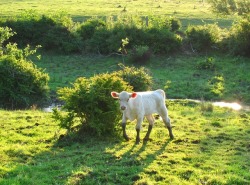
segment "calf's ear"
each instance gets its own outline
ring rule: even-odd
[[[111,92],[111,96],[114,98],[118,98],[119,97],[119,93],[115,92]]]
[[[134,98],[138,95],[136,94],[138,93],[134,92],[131,94],[131,98]]]

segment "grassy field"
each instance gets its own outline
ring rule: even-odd
[[[213,112],[201,111],[201,105],[184,101],[167,101],[168,107],[174,128],[175,139],[170,142],[167,130],[164,128],[161,120],[157,120],[151,136],[151,141],[135,145],[135,136],[134,123],[128,123],[128,134],[133,139],[127,142],[120,138],[89,138],[82,135],[82,143],[65,138],[65,130],[60,130],[57,124],[51,118],[51,114],[39,111],[0,111],[0,133],[1,137],[0,144],[1,157],[0,170],[0,184],[6,185],[13,184],[37,184],[41,185],[56,184],[145,184],[240,184],[250,184],[250,147],[249,143],[250,125],[250,114],[244,111],[235,111],[214,107]],[[146,134],[147,123],[143,123],[142,137]]]
[[[218,55],[206,56],[178,55],[179,56],[155,56],[149,63],[144,66],[153,78],[154,83],[152,89],[162,88],[166,91],[168,98],[189,98],[196,99],[209,98],[208,92],[212,87],[209,83],[215,76],[222,76],[224,81],[221,84],[224,89],[221,94],[212,97],[212,100],[222,100],[231,102],[236,101],[245,104],[250,104],[250,97],[249,93],[250,81],[249,83],[250,75],[248,72],[250,69],[250,58],[233,58],[229,56]],[[68,86],[72,83],[79,77],[83,76],[87,78],[97,74],[110,72],[122,69],[117,65],[123,62],[121,56],[106,57],[102,56],[62,55],[54,55],[42,54],[42,60],[32,60],[40,67],[49,73],[50,79],[49,85],[54,92],[60,87]],[[214,69],[198,69],[199,65],[206,63],[207,58],[212,57],[214,62]],[[125,57],[125,65],[132,65],[127,60]]]
[[[96,16],[111,15],[117,15],[125,11],[132,14],[145,15],[151,14],[166,15],[172,15],[176,14],[181,17],[190,18],[199,17],[208,18],[212,18],[216,16],[211,17],[210,7],[208,3],[200,1],[184,0],[186,1],[172,0],[125,0],[127,1],[119,0],[115,0],[111,1],[105,0],[67,0],[69,1],[59,0],[55,1],[45,0],[41,1],[37,0],[24,0],[20,1],[16,0],[7,0],[1,2],[1,15],[6,16],[16,15],[20,14],[24,10],[28,10],[32,9],[42,13],[46,13],[64,10],[74,17]]]
[[[117,16],[125,13],[133,15],[145,16],[152,15],[163,15],[176,17],[182,20],[183,27],[186,28],[187,25],[192,24],[196,24],[213,23],[218,22],[220,26],[225,27],[229,27],[235,18],[234,16],[226,17],[220,17],[212,12],[209,4],[204,0],[199,1],[185,0],[182,1],[178,0],[117,0],[110,1],[106,0],[70,0],[66,1],[62,0],[58,0],[54,1],[46,0],[41,1],[37,0],[24,0],[20,1],[16,0],[6,0],[0,2],[0,16],[5,17],[14,16],[22,14],[26,10],[33,10],[42,14],[49,14],[63,11],[67,13],[76,21],[82,21],[89,17],[96,16]]]

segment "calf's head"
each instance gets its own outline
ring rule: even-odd
[[[122,91],[121,93],[113,92],[111,92],[111,96],[114,98],[119,100],[120,105],[120,109],[123,111],[127,109],[129,100],[130,98],[134,98],[138,95],[135,92],[131,93],[125,92],[127,91]]]

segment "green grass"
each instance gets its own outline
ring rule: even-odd
[[[178,16],[187,18],[196,16],[200,16],[204,17],[211,18],[210,5],[204,1],[204,3],[196,1],[188,0],[183,1],[175,0],[164,1],[164,0],[155,1],[149,0],[135,0],[137,1],[131,0],[126,1],[120,0],[109,1],[107,0],[86,0],[88,1],[71,0],[67,1],[61,0],[52,1],[48,0],[41,1],[37,0],[24,0],[20,1],[16,0],[7,0],[1,3],[2,10],[1,14],[4,16],[18,15],[24,10],[28,10],[32,9],[39,12],[48,13],[48,12],[65,10],[74,17],[97,16],[110,15],[117,15],[123,12],[125,7],[127,13],[142,15],[154,14],[163,15],[172,15],[177,14]],[[13,7],[10,9],[9,7]]]
[[[250,71],[250,60],[247,58],[232,58],[231,56],[217,55],[213,55],[214,67],[213,69],[198,69],[200,63],[205,63],[208,56],[177,55],[179,56],[155,56],[145,67],[149,70],[154,82],[152,89],[156,89],[160,88],[165,90],[168,98],[184,98],[201,99],[206,98],[212,100],[216,100],[237,101],[242,103],[249,104],[250,100],[249,90],[250,84],[250,75],[248,71]],[[40,67],[46,69],[45,71],[49,73],[50,79],[49,85],[52,90],[56,91],[58,87],[68,86],[75,81],[76,78],[80,77],[90,77],[97,74],[115,71],[120,69],[118,64],[123,62],[121,57],[88,56],[74,55],[50,55],[42,54],[42,59],[34,62]],[[210,92],[214,87],[209,83],[213,77],[218,75],[222,76],[224,80],[222,84],[224,88],[221,94],[214,95]],[[131,65],[126,59],[125,61],[125,65]],[[167,87],[165,86],[169,83]]]
[[[220,26],[225,27],[229,27],[231,24],[233,19],[235,19],[235,16],[227,17],[220,17],[212,12],[209,4],[205,1],[198,1],[186,0],[182,1],[176,0],[160,0],[156,1],[152,0],[115,0],[111,1],[105,0],[84,0],[86,1],[72,0],[66,1],[62,0],[58,0],[54,1],[46,0],[41,1],[37,0],[24,0],[20,1],[16,0],[7,0],[0,3],[1,9],[0,16],[4,17],[17,16],[21,14],[26,10],[33,10],[42,14],[49,14],[57,12],[63,11],[67,13],[76,21],[80,22],[90,17],[95,16],[116,16],[121,15],[125,13],[127,14],[143,16],[154,15],[173,16],[181,19],[183,24],[184,29],[189,24],[195,24],[213,23],[218,22]]]
[[[134,123],[129,123],[127,129],[132,140],[127,142],[119,138],[89,138],[82,135],[83,141],[82,143],[68,139],[58,139],[65,135],[65,130],[59,130],[58,125],[51,118],[51,113],[46,113],[39,111],[1,111],[0,125],[1,129],[0,152],[1,161],[0,166],[0,184],[38,184],[42,185],[53,184],[250,184],[249,170],[250,166],[249,146],[250,124],[250,112],[228,110],[215,107],[213,112],[202,112],[199,104],[182,101],[168,101],[168,107],[174,128],[175,139],[170,142],[167,130],[163,126],[162,121],[157,120],[152,132],[151,141],[135,145],[135,134]],[[148,123],[143,123],[142,138],[146,133]]]

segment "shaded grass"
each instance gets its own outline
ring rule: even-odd
[[[81,143],[63,137],[65,130],[59,130],[57,125],[51,118],[51,114],[38,111],[15,111],[11,112],[1,110],[0,131],[1,136],[0,145],[1,164],[0,169],[0,184],[7,184],[171,184],[250,184],[249,170],[250,166],[250,148],[248,140],[250,132],[250,117],[249,112],[240,111],[238,112],[214,107],[214,112],[201,112],[199,103],[184,101],[168,101],[167,104],[174,128],[175,139],[170,142],[167,130],[161,120],[157,120],[152,132],[151,141],[135,145],[135,136],[134,123],[129,123],[127,129],[132,139],[128,143],[118,138],[93,138],[85,137]],[[144,123],[141,135],[145,136],[147,129],[147,123]]]
[[[149,70],[154,82],[152,89],[156,89],[160,88],[165,90],[168,98],[183,98],[202,99],[232,101],[242,102],[246,104],[250,104],[250,97],[249,93],[250,83],[250,75],[248,72],[250,69],[250,62],[248,58],[233,58],[230,56],[221,55],[211,56],[214,60],[214,65],[213,69],[200,69],[199,66],[201,62],[206,62],[208,56],[184,55],[180,55],[178,56],[156,56],[151,59],[151,62],[144,66]],[[122,57],[116,57],[92,56],[71,55],[67,56],[61,55],[46,55],[45,53],[40,61],[34,61],[38,66],[46,69],[45,71],[49,73],[51,79],[50,80],[49,85],[54,92],[59,87],[67,86],[74,82],[77,77],[90,77],[97,74],[115,71],[120,69],[118,64],[122,62]],[[211,87],[210,82],[213,77],[218,75],[222,76],[224,79],[223,85],[225,90],[219,95],[214,95],[211,91]],[[134,65],[126,61],[125,59],[125,65]]]

